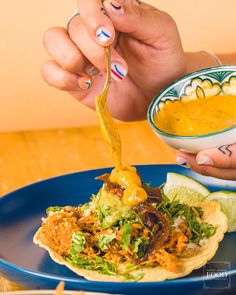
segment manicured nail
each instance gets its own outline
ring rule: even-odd
[[[198,165],[213,166],[213,162],[211,158],[207,155],[202,154],[202,155],[197,156],[196,161],[197,159],[197,163]]]
[[[87,77],[80,77],[78,80],[79,87],[83,90],[87,90],[90,89],[91,85],[91,79],[90,79]]]
[[[100,72],[99,69],[92,65],[90,65],[86,67],[85,70],[86,73],[91,76],[95,76]]]
[[[111,38],[112,34],[109,30],[104,27],[99,27],[96,32],[96,37],[99,42],[103,45],[107,43]]]
[[[127,70],[121,65],[116,63],[112,63],[111,66],[111,74],[113,79],[117,81],[120,81],[124,79],[127,74]]]
[[[186,159],[180,156],[177,156],[176,159],[176,164],[181,166],[185,168],[190,168],[190,167]]]
[[[117,15],[122,15],[124,14],[124,10],[123,6],[118,3],[119,2],[114,1],[110,1],[111,8],[112,12],[113,12]]]

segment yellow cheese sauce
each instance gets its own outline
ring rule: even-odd
[[[147,194],[145,190],[141,187],[142,183],[140,178],[136,171],[136,167],[127,166],[123,167],[121,159],[121,141],[119,131],[115,122],[111,116],[108,110],[106,100],[110,82],[110,52],[109,48],[106,48],[107,68],[107,77],[104,88],[100,96],[96,96],[95,101],[97,115],[101,131],[103,136],[105,140],[109,146],[110,152],[112,156],[114,161],[115,167],[112,171],[110,177],[111,182],[119,184],[125,188],[122,200],[124,204],[132,206],[138,205],[139,203],[144,202],[147,198]]]
[[[154,119],[155,124],[160,130],[170,134],[182,136],[193,136],[202,135],[219,131],[236,125],[236,96],[228,95],[219,95],[215,96],[196,99],[194,100],[181,102],[180,100],[169,102],[162,107]]]

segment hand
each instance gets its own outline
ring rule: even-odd
[[[176,159],[177,164],[182,165],[186,167],[191,167],[192,170],[199,173],[203,175],[210,176],[223,179],[232,180],[236,180],[236,144],[232,145],[228,145],[222,146],[216,149],[210,149],[199,152],[197,155],[192,155],[184,153],[177,153],[177,161]]]
[[[48,30],[44,37],[44,44],[47,51],[51,56],[53,60],[46,62],[42,67],[42,75],[46,82],[52,86],[67,91],[84,104],[94,109],[94,97],[99,94],[103,85],[105,73],[104,46],[113,44],[111,60],[113,72],[113,80],[108,97],[108,106],[110,111],[115,118],[123,120],[136,120],[145,119],[148,106],[155,94],[168,84],[185,73],[186,69],[186,60],[177,28],[172,18],[166,13],[146,4],[133,0],[105,0],[102,5],[101,0],[78,0],[78,9],[80,16],[75,16],[69,25],[69,35],[64,27],[55,27]],[[95,77],[96,68],[101,71]]]

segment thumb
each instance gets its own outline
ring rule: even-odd
[[[154,7],[142,2],[135,0],[105,0],[103,4],[106,11],[111,19],[114,26],[117,31],[127,33],[131,36],[140,41],[147,44],[154,45],[159,44],[160,38],[168,38],[168,33],[169,31],[174,40],[176,35],[178,36],[178,31],[174,21],[167,13],[161,11]],[[177,34],[173,34],[173,28],[177,33]],[[176,43],[176,40],[172,41]]]
[[[232,144],[234,145],[225,145],[215,149],[210,149],[202,151],[197,154],[196,159],[198,165],[209,166],[215,167],[218,168],[236,168],[236,144]]]

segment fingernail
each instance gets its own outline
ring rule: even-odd
[[[185,168],[190,168],[190,167],[186,159],[180,156],[177,156],[176,159],[176,164],[181,166]]]
[[[99,27],[96,32],[96,37],[99,42],[103,45],[107,43],[111,38],[112,34],[109,30],[104,27]]]
[[[198,165],[213,166],[213,160],[207,155],[203,155],[205,154],[197,156],[196,160]]]
[[[90,89],[91,85],[91,79],[90,79],[86,77],[80,77],[78,80],[79,87],[83,90],[87,90]]]
[[[117,63],[112,63],[111,66],[111,74],[113,79],[117,81],[120,81],[124,79],[127,74],[127,70],[121,65]]]
[[[94,66],[90,65],[86,67],[85,70],[86,73],[91,76],[95,76],[100,72],[99,69]]]
[[[124,10],[123,6],[118,3],[119,2],[114,1],[110,1],[111,9],[111,11],[115,13],[117,15],[122,15],[124,14]]]

